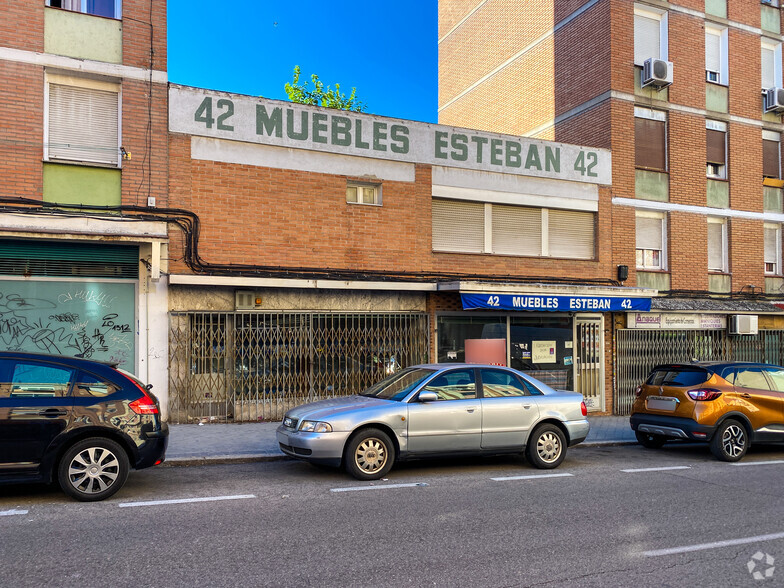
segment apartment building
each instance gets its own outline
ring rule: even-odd
[[[40,0],[6,3],[0,25],[0,185],[0,348],[81,356],[114,362],[151,383],[165,404],[167,381],[167,301],[165,271],[167,217],[155,214],[156,207],[167,207],[168,149],[167,132],[166,3],[147,0]]]
[[[611,149],[613,158],[608,230],[598,234],[598,247],[608,249],[613,273],[620,267],[628,285],[658,290],[650,313],[616,313],[612,345],[614,349],[613,384],[618,413],[629,409],[635,386],[655,361],[714,359],[730,356],[780,362],[780,321],[774,303],[783,299],[781,137],[783,104],[780,6],[773,0],[682,0],[677,2],[617,0],[578,0],[550,3],[520,0],[439,1],[439,122]]]

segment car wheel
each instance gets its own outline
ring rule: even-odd
[[[663,436],[639,431],[635,431],[636,438],[639,444],[646,448],[655,449],[661,448],[666,442],[666,438]]]
[[[536,428],[530,438],[526,450],[526,456],[529,462],[535,467],[541,469],[552,469],[557,467],[564,460],[566,452],[566,442],[565,437],[561,429],[554,425],[550,424],[545,424]]]
[[[79,501],[100,501],[113,495],[125,484],[129,470],[128,457],[124,449],[113,440],[96,437],[79,441],[67,450],[60,460],[58,468],[58,480],[63,491]]]
[[[361,431],[352,438],[347,446],[344,458],[345,467],[348,473],[359,480],[376,480],[388,473],[395,461],[395,448],[389,436],[379,429],[369,428]]]
[[[748,434],[744,426],[739,422],[732,419],[728,419],[720,424],[711,440],[710,445],[711,451],[718,460],[732,462],[739,461],[745,454],[749,446],[749,441]]]

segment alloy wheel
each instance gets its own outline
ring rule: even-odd
[[[370,437],[363,440],[356,449],[354,458],[357,466],[361,471],[368,474],[372,474],[383,468],[387,461],[387,450],[385,445],[381,440],[374,437]]]
[[[746,442],[746,436],[742,427],[738,425],[731,425],[726,428],[722,436],[722,447],[727,455],[734,458],[742,454],[745,448]]]
[[[120,470],[120,465],[116,456],[108,449],[101,447],[90,447],[75,455],[69,464],[68,473],[69,482],[77,491],[87,494],[94,494],[104,491],[117,481]]]
[[[562,448],[560,440],[556,434],[550,431],[548,431],[539,436],[537,443],[537,452],[542,461],[549,463],[556,461],[560,456]]]

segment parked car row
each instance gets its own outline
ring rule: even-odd
[[[579,393],[554,389],[514,369],[489,365],[459,364],[427,364],[398,370],[358,395],[323,400],[290,409],[275,434],[283,454],[327,466],[342,467],[360,481],[383,478],[397,461],[448,456],[523,453],[532,466],[548,470],[560,466],[568,448],[582,442],[590,432],[586,406]],[[159,403],[148,386],[115,365],[77,358],[26,353],[0,352],[0,483],[57,482],[66,493],[80,501],[103,500],[121,489],[130,471],[160,464],[165,458],[169,428],[162,422]],[[638,390],[630,421],[640,444],[656,449],[671,441],[706,442],[718,459],[735,462],[744,456],[751,443],[784,441],[784,367],[749,363],[706,362],[657,366]]]

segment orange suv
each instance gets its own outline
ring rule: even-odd
[[[668,364],[655,367],[644,384],[637,388],[630,423],[640,444],[649,448],[657,448],[672,440],[683,440],[709,442],[712,453],[719,459],[725,461],[738,461],[743,457],[752,442],[784,442],[784,367],[765,364],[738,362],[701,362],[689,364]]]

